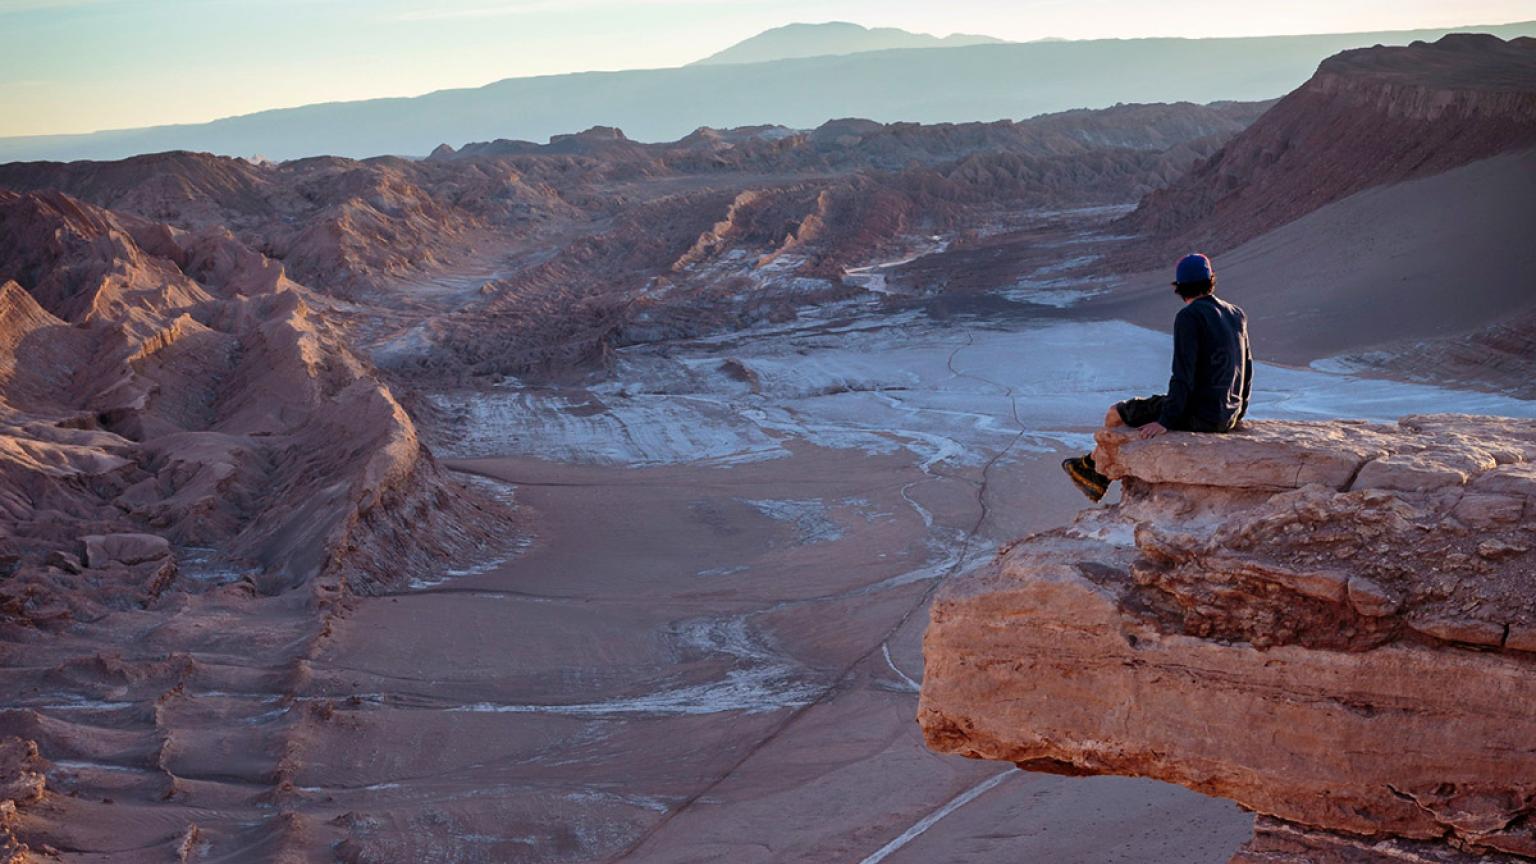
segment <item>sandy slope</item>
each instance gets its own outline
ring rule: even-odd
[[[1215,257],[1220,293],[1248,310],[1258,355],[1281,362],[1300,363],[1397,341],[1448,336],[1510,318],[1536,304],[1536,243],[1536,149],[1477,162],[1436,176],[1358,193]],[[1169,294],[1167,272],[1156,270],[1124,278],[1125,294],[1083,308],[1167,330],[1176,307]]]

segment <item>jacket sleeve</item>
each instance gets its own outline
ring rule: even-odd
[[[1252,387],[1253,365],[1252,353],[1245,320],[1243,324],[1242,335],[1244,350],[1243,381],[1241,392],[1241,407],[1238,414],[1237,422],[1241,422],[1246,415],[1249,405]]]
[[[1172,372],[1168,392],[1163,404],[1158,421],[1164,427],[1171,429],[1182,427],[1194,385],[1199,353],[1199,327],[1195,315],[1186,307],[1175,318]]]

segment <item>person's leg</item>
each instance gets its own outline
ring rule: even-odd
[[[1166,398],[1163,394],[1147,397],[1133,398],[1117,403],[1114,407],[1114,411],[1126,427],[1139,428],[1155,421],[1161,416],[1163,404]]]
[[[1125,425],[1125,422],[1120,412],[1120,407],[1122,403],[1115,403],[1108,408],[1104,422],[1104,427],[1110,429]]]
[[[1072,481],[1084,495],[1094,502],[1098,502],[1106,493],[1111,481],[1097,470],[1091,453],[1063,460],[1062,467]],[[1107,410],[1104,420],[1104,428],[1112,429],[1126,425],[1122,407],[1126,403],[1116,403]]]
[[[1133,398],[1116,403],[1109,408],[1104,419],[1104,429],[1116,429],[1124,427],[1137,428],[1157,420],[1161,412],[1164,396],[1158,395],[1149,397]],[[1061,465],[1072,481],[1091,501],[1098,502],[1106,493],[1111,480],[1098,471],[1091,454],[1065,459]]]
[[[1098,502],[1107,492],[1110,480],[1097,471],[1091,454],[1064,459],[1061,466],[1076,487],[1093,502]]]

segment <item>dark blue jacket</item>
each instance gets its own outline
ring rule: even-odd
[[[1186,304],[1175,318],[1172,375],[1167,396],[1163,403],[1159,421],[1165,428],[1202,432],[1224,432],[1233,429],[1246,413],[1251,390],[1252,360],[1244,312],[1236,306],[1209,294]]]

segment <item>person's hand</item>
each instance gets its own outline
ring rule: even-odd
[[[1164,434],[1170,430],[1159,423],[1154,421],[1139,428],[1139,437],[1144,440],[1149,440]]]

